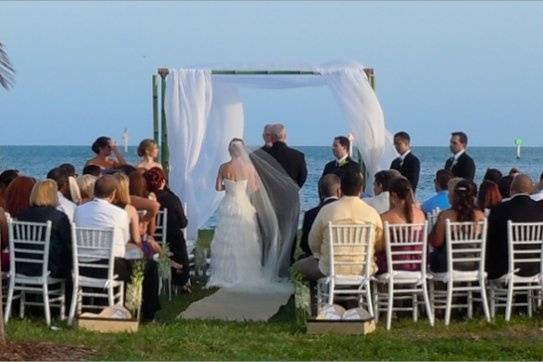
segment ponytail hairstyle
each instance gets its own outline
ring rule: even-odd
[[[477,193],[477,188],[475,184],[470,180],[464,179],[459,181],[454,188],[454,194],[451,209],[455,211],[457,217],[457,221],[462,222],[475,221],[475,211],[477,208],[475,204],[475,201]]]
[[[404,202],[403,212],[408,223],[413,223],[414,216],[413,213],[413,206],[415,202],[410,182],[406,178],[402,177],[398,177],[391,180],[389,187],[389,192],[395,194],[398,198],[400,200]]]

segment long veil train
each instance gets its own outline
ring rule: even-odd
[[[299,198],[299,187],[288,175],[277,161],[270,155],[262,149],[253,152],[243,145],[242,157],[245,161],[250,162],[256,171],[254,183],[250,196],[251,202],[256,209],[262,244],[262,264],[265,276],[271,279],[285,278],[289,276],[290,255],[297,230],[300,207]]]

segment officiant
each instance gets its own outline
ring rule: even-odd
[[[332,146],[332,150],[333,154],[336,159],[326,164],[323,171],[322,176],[333,173],[337,175],[341,179],[342,177],[347,171],[361,173],[361,169],[360,165],[351,158],[349,154],[350,146],[350,141],[347,137],[343,136],[338,136],[334,138]]]

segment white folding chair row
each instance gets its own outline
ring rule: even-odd
[[[156,218],[155,239],[159,244],[163,245],[167,245],[167,233],[168,209],[164,208],[158,212]],[[171,302],[172,298],[172,291],[171,275],[167,278],[159,278],[159,290],[161,293],[165,292],[167,287],[168,298]]]
[[[51,325],[50,306],[60,307],[60,318],[64,320],[65,312],[65,279],[51,278],[49,270],[49,254],[52,222],[40,223],[17,221],[10,218],[8,222],[10,265],[8,276],[9,281],[7,301],[6,300],[5,322],[7,323],[11,315],[12,303],[16,292],[20,292],[20,318],[24,317],[25,305],[43,305],[47,326]],[[25,266],[29,267],[34,266],[42,272],[38,275],[31,275],[23,274],[21,270]],[[41,294],[43,303],[26,301],[26,294]]]
[[[361,306],[364,296],[368,312],[374,317],[371,293],[370,279],[373,272],[373,252],[374,226],[369,224],[335,225],[330,222],[328,226],[329,250],[329,261],[330,271],[329,276],[318,280],[317,299],[320,306],[325,299],[330,306],[335,300],[356,299]]]
[[[430,297],[433,308],[445,308],[445,326],[450,323],[451,312],[452,308],[468,308],[468,318],[472,318],[473,308],[473,292],[479,293],[486,319],[490,322],[490,316],[486,292],[486,279],[485,264],[487,223],[486,218],[484,221],[474,222],[452,222],[446,219],[446,239],[447,271],[443,273],[431,273],[430,286]],[[453,304],[453,296],[467,296],[467,304]],[[446,291],[435,289],[435,282],[441,282],[446,284]]]
[[[489,281],[490,304],[491,313],[494,318],[497,307],[505,307],[505,320],[509,322],[511,315],[513,306],[525,306],[530,317],[532,316],[534,303],[537,299],[539,306],[541,302],[541,296],[543,285],[543,247],[543,222],[516,223],[509,221],[507,225],[508,243],[508,273],[496,280]],[[526,302],[514,302],[514,298],[515,294],[519,295],[522,294],[526,296]],[[521,270],[527,270],[532,271],[531,275],[520,275]]]
[[[114,274],[113,233],[113,228],[108,228],[102,229],[79,227],[72,223],[72,234],[73,268],[72,272],[73,282],[73,290],[68,322],[71,325],[75,315],[80,315],[82,308],[99,309],[105,308],[103,305],[96,305],[91,302],[96,298],[106,299],[109,306],[117,304],[124,305],[124,282],[119,280],[117,275]],[[83,304],[84,298],[90,299],[91,303]],[[106,277],[92,276],[95,273],[101,274]]]
[[[434,325],[433,311],[430,304],[427,283],[427,233],[428,221],[421,224],[391,224],[385,222],[384,227],[387,268],[387,272],[374,277],[374,303],[376,319],[379,320],[379,312],[382,307],[387,309],[387,316],[386,329],[390,330],[393,311],[412,311],[414,321],[418,320],[419,295],[423,295],[423,300],[430,325]],[[406,300],[410,301],[412,306],[395,307],[393,302]],[[386,291],[378,290],[386,285]]]

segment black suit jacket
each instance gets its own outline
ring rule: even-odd
[[[189,278],[189,261],[187,249],[182,229],[188,226],[188,222],[183,207],[182,203],[179,197],[169,189],[157,190],[155,193],[157,200],[161,205],[160,210],[167,209],[167,230],[166,241],[172,254],[172,260],[183,265],[183,271],[180,273],[172,271],[172,283],[175,285],[185,285]]]
[[[309,247],[308,240],[309,233],[314,222],[319,212],[322,207],[335,201],[338,199],[329,199],[319,204],[317,207],[316,207],[309,210],[305,212],[303,220],[302,232],[300,242],[300,248],[304,251],[305,257],[313,255]]]
[[[465,152],[458,158],[458,162],[453,166],[452,165],[454,160],[453,156],[446,161],[444,168],[451,171],[455,177],[461,177],[466,179],[473,180],[475,175],[476,166],[474,160]]]
[[[360,173],[361,169],[360,165],[349,157],[347,157],[346,161],[343,165],[339,166],[336,160],[330,162],[325,165],[323,172],[321,177],[327,174],[334,173],[340,178],[348,171],[352,171]]]
[[[508,248],[507,221],[510,220],[514,222],[539,222],[543,221],[543,206],[526,195],[518,195],[507,201],[501,203],[492,208],[488,218],[488,224],[486,264],[486,268],[489,279],[495,279],[500,277],[508,272]],[[528,266],[519,270],[519,275],[527,276],[539,273],[539,267],[533,263],[532,267]]]
[[[420,171],[420,162],[418,158],[411,152],[407,154],[402,164],[401,162],[401,158],[399,157],[393,160],[390,166],[390,168],[398,171],[405,177],[409,180],[411,186],[414,191],[416,190],[418,184]]]
[[[52,221],[52,226],[50,238],[49,257],[49,270],[54,278],[66,278],[70,277],[72,266],[71,226],[68,218],[66,214],[52,207],[41,207],[33,206],[22,211],[18,216],[18,220],[32,222],[42,222]],[[20,272],[27,275],[37,275],[41,274],[42,268],[41,264],[29,263],[22,263],[18,270]]]
[[[298,185],[301,188],[305,182],[307,177],[307,168],[304,153],[289,147],[283,142],[275,142],[268,152],[283,168],[286,172]]]

